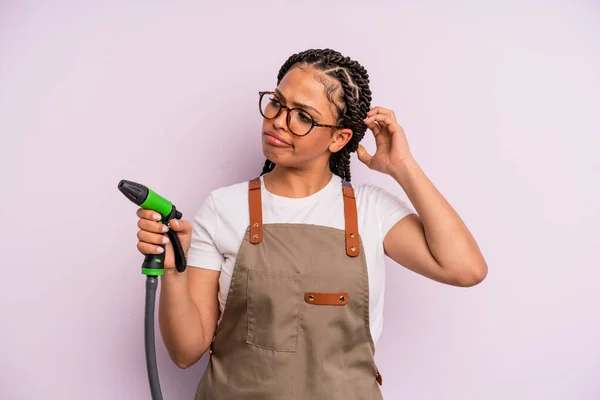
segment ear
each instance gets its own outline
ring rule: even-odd
[[[341,150],[353,137],[353,133],[351,129],[346,128],[342,129],[339,129],[334,132],[332,136],[331,141],[329,145],[329,152],[335,153]]]

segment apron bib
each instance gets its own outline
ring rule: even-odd
[[[343,187],[345,230],[313,225],[277,223],[262,225],[261,180],[255,179],[249,182],[249,201],[250,223],[238,253],[224,312],[211,346],[209,364],[197,388],[195,400],[293,400],[382,399],[380,388],[381,378],[374,361],[374,347],[369,324],[369,285],[363,245],[359,235],[356,203],[352,187],[345,180]]]

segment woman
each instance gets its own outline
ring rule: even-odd
[[[481,282],[488,272],[486,263],[467,227],[422,171],[412,155],[405,136],[392,111],[382,107],[370,107],[371,95],[367,71],[358,63],[332,50],[310,50],[291,56],[280,69],[275,90],[259,93],[263,150],[267,160],[259,178],[213,191],[192,222],[173,220],[169,227],[177,232],[187,254],[189,268],[182,274],[174,269],[172,247],[168,244],[159,307],[160,331],[171,358],[181,369],[193,365],[209,349],[210,362],[196,392],[196,399],[380,399],[381,376],[374,361],[375,345],[382,329],[385,255],[412,271],[442,283],[467,287]],[[368,168],[392,176],[406,193],[416,212],[387,192],[372,185],[350,186],[350,155],[353,151]],[[160,244],[167,243],[165,227],[156,222],[160,217],[151,211],[139,209],[138,249],[144,254],[161,252]],[[378,148],[372,156],[359,143],[368,128],[374,134]]]

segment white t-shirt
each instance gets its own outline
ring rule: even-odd
[[[188,266],[220,271],[218,299],[221,313],[223,313],[237,254],[249,223],[248,194],[248,182],[242,182],[212,191],[194,218],[191,246],[188,255]],[[388,231],[401,219],[414,211],[410,205],[384,190],[371,184],[353,185],[357,204],[359,232],[364,245],[369,281],[369,297],[370,329],[376,344],[382,331],[383,319],[385,272],[383,240]],[[265,189],[263,178],[261,190],[262,196],[263,224],[276,223],[301,223],[325,226],[345,230],[342,179],[334,174],[332,179],[323,189],[312,195],[302,198],[291,198],[274,195]]]

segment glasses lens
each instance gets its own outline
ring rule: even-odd
[[[289,129],[297,135],[305,135],[309,132],[313,125],[313,120],[311,116],[307,112],[296,109],[294,109],[289,116]]]
[[[266,93],[261,97],[260,108],[261,113],[265,118],[270,119],[274,118],[280,110],[280,104],[277,98],[272,94]]]

